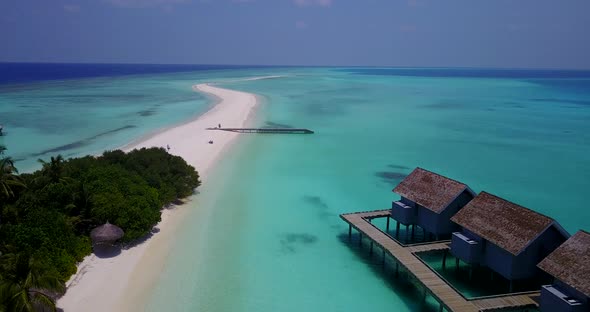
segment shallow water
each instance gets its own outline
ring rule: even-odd
[[[384,310],[398,311],[437,310],[435,304],[420,305],[420,294],[405,279],[394,279],[381,269],[379,257],[371,257],[346,241],[347,227],[338,217],[339,213],[387,208],[396,197],[390,190],[417,165],[469,184],[477,192],[485,190],[555,218],[571,233],[581,228],[590,229],[590,211],[585,207],[584,194],[590,185],[590,75],[585,72],[568,73],[518,72],[514,73],[412,70],[291,68],[216,71],[46,82],[0,88],[0,117],[10,133],[2,139],[22,167],[35,167],[35,159],[56,154],[79,155],[116,147],[153,130],[187,120],[208,108],[210,100],[190,90],[193,84],[203,81],[220,81],[222,86],[261,94],[266,100],[259,113],[260,126],[270,123],[313,129],[314,135],[249,135],[232,148],[211,179],[204,182],[189,218],[180,227],[165,269],[149,300],[144,303],[149,311],[333,311]],[[239,78],[287,73],[286,78],[235,82]],[[59,151],[42,152],[62,147]]]
[[[308,69],[288,78],[221,85],[264,95],[268,101],[261,113],[263,126],[267,122],[315,130],[315,135],[286,136],[270,135],[250,136],[224,164],[216,179],[217,191],[202,193],[208,202],[199,208],[212,210],[207,220],[188,220],[174,245],[174,252],[149,304],[149,310],[250,311],[349,311],[373,309],[399,311],[436,310],[436,304],[420,305],[420,294],[405,281],[392,279],[391,273],[383,272],[378,258],[371,258],[346,242],[347,227],[337,215],[344,212],[387,208],[395,197],[390,190],[417,165],[468,183],[476,191],[485,190],[554,217],[570,232],[590,227],[590,213],[584,206],[583,194],[589,183],[590,165],[588,140],[590,111],[586,89],[569,88],[567,83],[525,78],[489,78],[393,76],[350,73],[345,70]]]
[[[105,150],[115,149],[160,129],[196,118],[210,107],[212,102],[209,98],[192,90],[192,85],[206,81],[225,81],[229,75],[230,79],[243,78],[251,71],[237,70],[208,70],[192,72],[115,76],[78,79],[39,81],[28,83],[8,83],[0,84],[0,124],[3,124],[5,136],[0,137],[0,143],[8,148],[7,153],[16,160],[16,166],[22,171],[30,171],[40,167],[36,159],[45,159],[57,154],[62,154],[65,158],[100,153]],[[107,75],[117,71],[113,64],[105,70],[99,71],[89,64],[87,71],[95,70],[97,75]],[[38,74],[42,78],[50,74],[57,75],[56,79],[62,77],[64,70],[54,69],[49,73],[42,71]],[[135,68],[122,65],[122,74]],[[81,68],[73,74],[84,75],[85,68]],[[260,73],[273,72],[273,69],[261,69]]]

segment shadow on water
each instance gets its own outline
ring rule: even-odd
[[[421,311],[426,312],[439,311],[439,303],[429,294],[423,302],[423,297],[422,286],[413,280],[416,278],[409,278],[407,273],[400,267],[399,273],[396,277],[395,270],[395,262],[390,255],[385,255],[385,260],[383,263],[383,253],[380,248],[375,245],[371,254],[370,244],[369,240],[363,239],[362,246],[359,245],[359,233],[354,233],[349,240],[348,234],[337,234],[338,241],[351,251],[359,261],[359,265],[367,265],[379,280],[380,279],[386,287],[399,296],[409,311]],[[531,312],[539,310],[532,308],[513,308],[502,311],[527,311]],[[439,262],[440,258],[435,261]],[[453,270],[446,270],[449,272]]]
[[[138,115],[142,117],[146,117],[154,115],[156,112],[156,110],[152,109],[146,109],[148,110],[144,110],[137,112]]]
[[[86,146],[90,144],[95,140],[101,137],[136,127],[136,126],[132,125],[128,125],[119,128],[100,133],[91,137],[60,146],[42,151],[38,153],[31,154],[31,156],[36,157],[41,156],[52,153],[57,153],[74,149],[80,148]]]
[[[450,253],[447,255],[446,268],[442,267],[443,251],[430,251],[417,254],[420,259],[446,281],[461,293],[464,297],[469,298],[507,294],[510,294],[510,282],[506,279],[484,266],[470,266],[462,262],[457,265],[456,258]],[[542,276],[536,279],[522,280],[513,283],[513,292],[526,292],[539,290],[543,284],[547,284],[551,283],[551,279],[547,276]]]
[[[403,165],[390,164],[386,166],[393,169],[396,169],[409,170],[413,168],[411,168]]]
[[[363,238],[363,245],[359,248],[359,235],[355,232],[349,241],[348,234],[339,234],[337,237],[341,244],[347,248],[356,256],[359,261],[359,265],[368,265],[377,278],[381,280],[386,287],[399,296],[402,301],[406,306],[408,310],[428,312],[438,311],[439,305],[432,297],[428,296],[425,302],[422,302],[422,294],[420,286],[407,277],[407,274],[400,268],[399,274],[396,278],[395,269],[395,264],[390,255],[385,257],[385,263],[382,262],[382,251],[375,244],[372,255],[369,246],[369,241]]]
[[[318,236],[308,233],[284,233],[280,235],[280,239],[281,251],[286,254],[291,254],[297,252],[298,248],[309,245],[315,244],[318,240]]]
[[[328,218],[333,218],[337,215],[336,214],[330,211],[328,204],[319,196],[315,195],[304,195],[303,198],[306,204],[315,208],[320,219],[324,220]]]
[[[427,234],[425,230],[418,226],[411,227],[401,225],[398,233],[396,229],[396,222],[392,218],[389,230],[387,230],[386,223],[387,218],[376,218],[371,221],[373,226],[374,226],[394,240],[398,243],[405,246],[406,245],[420,243],[426,243],[438,241],[443,240],[449,240],[451,235],[443,235],[439,237],[439,240],[437,240],[435,236]]]
[[[382,182],[393,185],[397,185],[400,181],[406,178],[410,170],[411,169],[407,167],[402,165],[389,164],[391,165],[386,166],[391,169],[395,169],[395,171],[389,170],[378,171],[374,173],[375,176],[381,179]]]
[[[270,122],[266,122],[263,128],[287,128],[291,129],[294,128],[293,126],[285,124],[278,123],[272,122],[268,121]]]
[[[303,197],[304,199],[307,203],[312,205],[321,209],[327,209],[328,207],[328,205],[324,202],[320,196],[310,195],[304,195]]]
[[[383,182],[391,184],[395,184],[394,185],[398,183],[406,177],[407,177],[407,174],[401,172],[389,171],[379,171],[375,173],[375,176],[379,177],[382,181]]]

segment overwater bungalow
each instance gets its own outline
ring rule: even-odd
[[[590,233],[581,230],[571,237],[564,243],[538,264],[538,267],[550,275],[555,279],[552,285],[546,285],[542,287],[541,293],[540,308],[542,312],[549,311],[563,311],[565,312],[590,311]]]
[[[401,196],[401,200],[392,202],[391,216],[398,222],[398,229],[400,223],[406,226],[414,226],[418,225],[428,233],[434,235],[437,239],[442,236],[449,236],[452,232],[457,230],[458,226],[449,220],[452,216],[477,195],[465,184],[418,167],[399,184],[392,190]]]
[[[486,266],[510,281],[510,292],[512,292],[513,281],[538,277],[541,272],[537,267],[538,263],[553,251],[570,236],[556,221],[546,216],[506,200],[485,192],[481,192],[462,209],[450,219],[461,227],[461,231],[453,233],[450,248],[450,252],[456,257],[469,264]]]

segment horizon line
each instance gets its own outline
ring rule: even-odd
[[[110,62],[50,62],[44,61],[40,62],[18,61],[0,61],[0,64],[51,64],[74,65],[141,65],[164,66],[215,66],[238,67],[257,67],[292,68],[296,67],[313,68],[380,68],[403,69],[457,69],[480,70],[522,70],[531,71],[538,70],[555,71],[590,71],[590,68],[568,68],[546,67],[533,68],[529,67],[508,67],[464,66],[412,66],[390,65],[298,65],[270,64],[222,64],[174,63],[144,63],[140,62],[136,63]]]

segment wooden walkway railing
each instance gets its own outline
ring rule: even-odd
[[[375,218],[390,217],[390,209],[364,212],[343,214],[339,217],[349,224],[349,239],[353,228],[359,232],[361,243],[363,236],[368,238],[371,242],[371,250],[374,243],[386,253],[393,257],[397,264],[401,266],[419,282],[440,304],[440,310],[445,309],[459,312],[486,311],[516,307],[531,307],[536,306],[536,302],[527,294],[510,295],[471,300],[467,300],[414,254],[418,252],[449,249],[448,242],[437,242],[405,247],[401,245],[384,232],[371,224],[370,220]]]
[[[529,307],[537,307],[538,303],[530,297],[538,295],[536,292],[532,294],[509,295],[507,296],[489,298],[473,300],[469,301],[476,305],[480,311],[489,311],[500,310],[509,308],[514,307],[520,307],[524,308]]]

